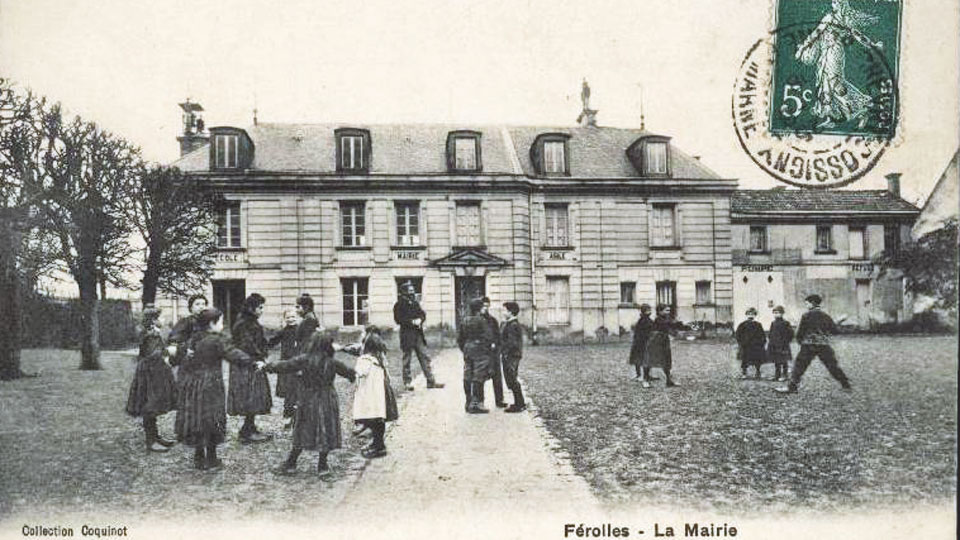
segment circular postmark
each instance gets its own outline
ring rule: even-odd
[[[740,145],[757,166],[776,179],[791,185],[807,188],[831,188],[846,185],[867,174],[881,158],[895,133],[898,106],[896,77],[883,54],[883,43],[871,41],[862,34],[854,35],[829,21],[778,27],[766,37],[756,41],[747,52],[739,69],[732,98],[732,119]],[[845,50],[857,48],[857,54],[844,54]]]

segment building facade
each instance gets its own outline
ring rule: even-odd
[[[837,318],[846,316],[845,324],[868,328],[880,323],[901,321],[910,316],[905,308],[903,282],[899,275],[891,272],[881,277],[879,266],[872,262],[883,250],[895,250],[910,238],[910,231],[919,214],[919,209],[899,197],[899,173],[888,176],[889,190],[856,191],[775,189],[771,190],[739,190],[733,194],[731,210],[734,249],[733,253],[734,321],[744,320],[743,312],[750,306],[759,309],[759,320],[767,326],[772,318],[771,308],[779,304],[785,306],[787,319],[796,321],[805,309],[803,300],[808,294],[817,293],[824,297],[824,308]]]
[[[174,165],[221,191],[228,201],[219,219],[219,258],[207,293],[214,304],[233,314],[244,297],[256,291],[266,297],[264,323],[273,326],[303,291],[315,297],[317,314],[325,326],[353,328],[369,323],[393,326],[392,309],[400,283],[412,281],[428,314],[426,325],[455,327],[471,297],[490,296],[496,308],[509,299],[521,304],[521,321],[542,335],[616,334],[632,327],[640,303],[674,305],[680,320],[729,321],[734,306],[730,206],[736,180],[722,178],[674,146],[668,137],[641,130],[597,127],[593,110],[586,110],[576,128],[455,125],[257,124],[248,128],[214,127],[194,146],[181,144],[186,152]],[[187,312],[182,298],[173,305],[175,318]]]

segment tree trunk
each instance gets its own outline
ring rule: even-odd
[[[0,255],[0,305],[5,306],[0,312],[0,380],[11,380],[19,378],[23,375],[21,367],[22,324],[21,286],[13,258],[6,255]]]
[[[142,293],[141,300],[144,307],[150,304],[155,304],[157,294],[159,279],[159,274],[158,267],[160,262],[160,258],[155,249],[149,249],[146,264],[142,281]]]
[[[77,279],[80,296],[81,322],[81,370],[101,370],[100,359],[99,330],[99,299],[97,293],[98,284],[97,273],[91,269],[81,269],[81,276]]]

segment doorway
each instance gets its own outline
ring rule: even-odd
[[[469,305],[471,300],[485,296],[485,277],[469,276],[455,276],[455,300],[456,318],[457,324],[469,315]]]
[[[239,313],[246,295],[245,292],[245,280],[212,280],[213,292],[213,305],[224,313],[224,328],[227,330],[231,329]]]
[[[767,329],[773,320],[772,308],[785,302],[784,298],[783,273],[779,271],[758,272],[734,271],[734,321],[736,325],[745,320],[745,310],[752,307],[758,310],[757,320]],[[790,306],[786,307],[790,312]]]
[[[866,329],[871,327],[871,281],[868,279],[856,279],[856,294],[858,321],[858,325],[862,328]]]

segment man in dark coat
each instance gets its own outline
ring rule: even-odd
[[[269,383],[266,373],[244,364],[231,364],[230,369],[227,405],[228,414],[234,416],[244,416],[244,422],[239,432],[239,440],[244,443],[257,443],[271,440],[273,436],[260,433],[255,423],[255,415],[269,414],[272,406]],[[254,359],[254,362],[265,362],[267,357],[267,343],[263,328],[258,321],[263,309],[264,300],[261,295],[254,293],[244,301],[243,308],[231,331],[233,345]]]
[[[830,373],[841,385],[844,390],[850,390],[851,386],[847,377],[839,366],[835,353],[831,345],[831,336],[836,333],[836,325],[832,318],[820,309],[822,298],[816,294],[810,294],[805,300],[808,310],[801,318],[795,337],[800,344],[800,350],[796,358],[790,381],[787,386],[775,388],[778,393],[797,393],[802,376],[814,358],[818,357]]]
[[[500,326],[498,320],[489,313],[491,302],[488,297],[483,297],[484,309],[484,317],[490,327],[495,347],[491,350],[490,367],[496,408],[505,408],[503,381],[503,369],[501,359]]]
[[[629,360],[630,364],[634,365],[636,373],[635,380],[651,380],[649,367],[645,367],[645,363],[644,358],[646,354],[646,348],[653,326],[653,321],[651,317],[652,309],[650,305],[645,303],[640,306],[640,316],[635,326]]]
[[[739,324],[735,332],[741,364],[741,378],[746,379],[748,367],[753,366],[755,370],[755,379],[761,379],[761,366],[765,358],[766,335],[761,324],[754,319],[758,313],[756,309],[751,307],[746,310],[747,319]]]
[[[514,403],[505,409],[505,412],[512,413],[522,412],[526,407],[521,387],[518,380],[518,373],[519,363],[522,357],[523,343],[523,329],[517,318],[520,310],[517,302],[505,302],[504,307],[510,315],[500,328],[501,352],[504,376],[507,386],[513,394]]]
[[[495,349],[494,337],[490,327],[482,312],[485,310],[483,300],[478,297],[470,302],[471,315],[467,317],[460,323],[458,331],[458,345],[463,354],[464,360],[464,387],[466,395],[465,411],[472,414],[489,413],[488,409],[484,408],[484,383],[489,376],[491,351]]]
[[[421,369],[427,381],[427,388],[443,388],[444,384],[437,382],[432,371],[430,357],[426,349],[426,343],[422,328],[425,318],[425,313],[416,298],[415,288],[412,283],[408,282],[402,285],[400,296],[394,307],[394,320],[400,327],[400,345],[402,353],[402,374],[404,386],[408,390],[413,390],[412,382],[411,363],[413,353],[416,353]]]

